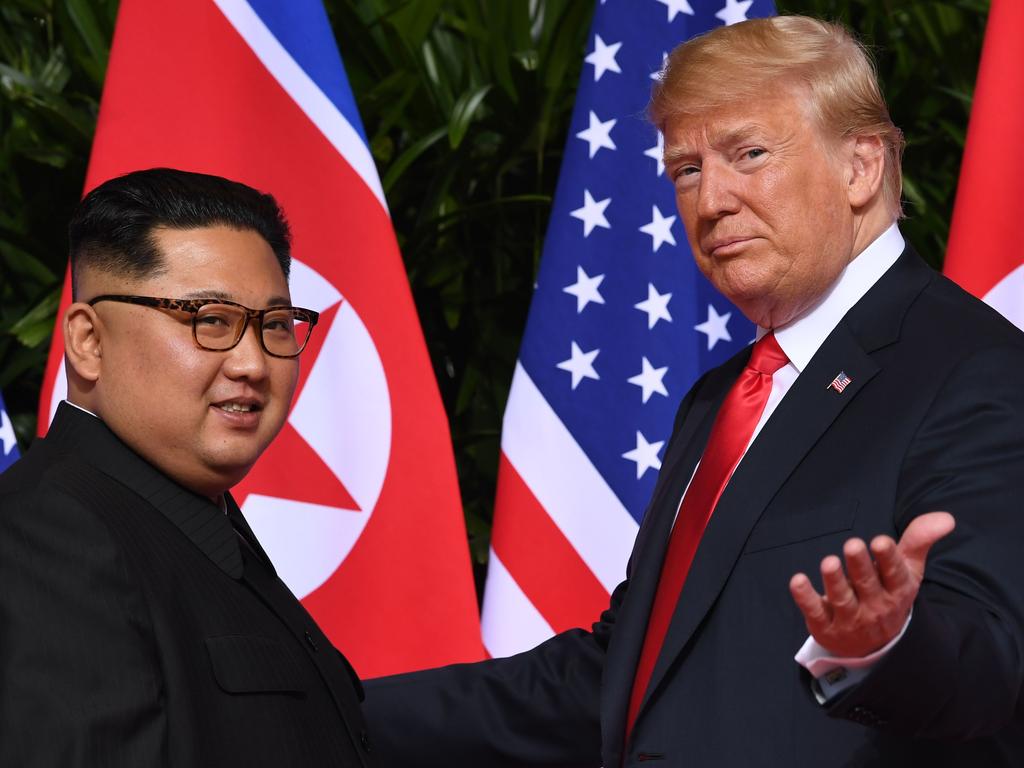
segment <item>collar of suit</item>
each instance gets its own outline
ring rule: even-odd
[[[43,443],[45,448],[74,454],[101,472],[129,488],[165,516],[212,561],[235,580],[243,576],[243,562],[239,539],[228,517],[217,504],[180,486],[143,459],[120,440],[98,417],[83,409],[65,401],[59,405]],[[229,509],[237,507],[228,493],[224,496]]]

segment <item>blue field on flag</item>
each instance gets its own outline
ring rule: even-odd
[[[597,8],[546,241],[538,282],[521,351],[522,364],[632,515],[639,521],[654,484],[663,447],[680,399],[703,371],[720,363],[752,340],[755,329],[696,270],[674,202],[673,188],[664,175],[660,137],[644,116],[650,90],[666,53],[683,40],[723,23],[722,12],[732,6],[746,6],[746,18],[773,13],[770,2],[725,3],[721,0],[678,2],[608,0]]]

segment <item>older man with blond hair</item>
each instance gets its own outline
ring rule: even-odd
[[[698,267],[759,329],[756,343],[701,379],[685,398],[625,578],[591,632],[569,631],[520,656],[383,680],[369,690],[368,710],[382,763],[397,766],[635,766],[1018,766],[1024,764],[1024,721],[1017,706],[1024,677],[1024,526],[1020,510],[1024,473],[1024,337],[1013,325],[929,269],[899,232],[902,135],[889,117],[871,62],[860,44],[840,26],[802,17],[776,17],[718,29],[677,47],[655,89],[649,114],[664,135],[666,168]]]

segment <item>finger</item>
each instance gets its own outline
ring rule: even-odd
[[[864,541],[858,538],[852,538],[845,543],[843,549],[846,562],[846,569],[851,583],[858,599],[862,602],[873,598],[882,592],[882,585],[879,579],[878,572]]]
[[[891,536],[876,536],[871,543],[871,551],[875,558],[877,564],[877,568],[882,584],[887,591],[894,593],[902,591],[916,581],[903,554]]]
[[[832,617],[830,609],[822,598],[813,587],[808,577],[802,573],[797,573],[790,580],[789,587],[792,598],[803,615],[809,632],[813,635],[827,627],[831,623]]]
[[[843,570],[841,561],[836,555],[824,558],[821,564],[821,571],[825,592],[825,598],[831,606],[836,617],[841,619],[850,617],[856,612],[858,605],[857,597]]]
[[[923,574],[925,562],[929,551],[935,542],[951,533],[955,526],[955,520],[952,515],[947,512],[930,512],[916,517],[905,529],[899,543],[898,548],[907,560],[907,564],[913,572],[919,576]]]

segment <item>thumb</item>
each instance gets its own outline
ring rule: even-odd
[[[931,548],[938,540],[946,536],[954,530],[955,524],[955,519],[949,512],[937,511],[923,514],[912,520],[905,530],[898,544],[899,551],[907,559],[907,564],[919,578],[923,573],[926,559]]]

